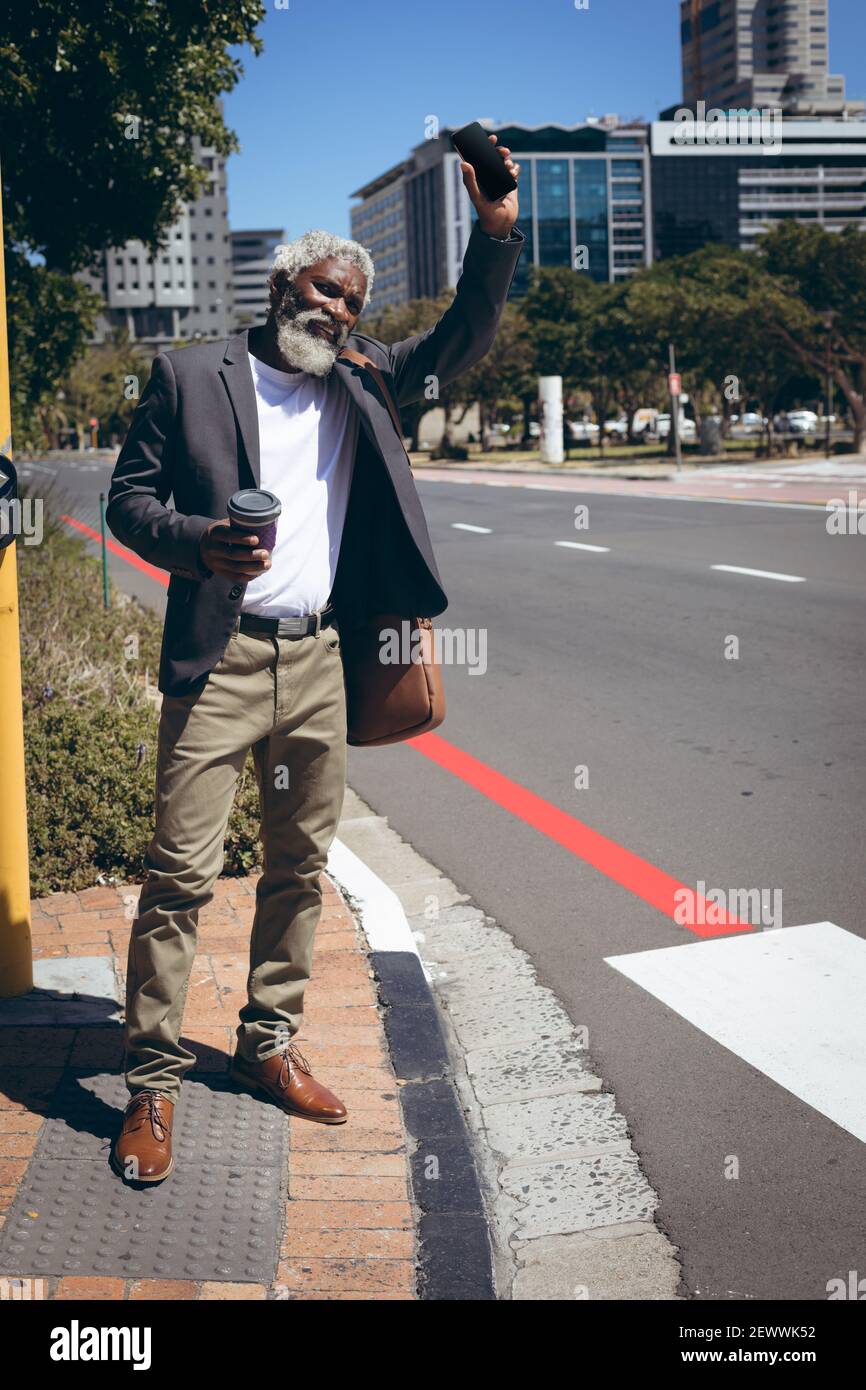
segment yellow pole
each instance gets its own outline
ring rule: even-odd
[[[0,773],[2,780],[0,787],[0,998],[25,994],[33,989],[31,935],[29,861],[27,829],[16,544],[14,540],[0,550]],[[11,412],[3,246],[2,199],[0,195],[0,452],[11,459]]]

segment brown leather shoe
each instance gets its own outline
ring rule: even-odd
[[[145,1088],[133,1095],[127,1105],[121,1130],[112,1155],[112,1165],[119,1174],[129,1181],[158,1182],[167,1177],[174,1169],[171,1140],[174,1103],[161,1093]]]
[[[333,1093],[313,1078],[309,1064],[294,1045],[290,1044],[284,1050],[269,1057],[263,1061],[250,1063],[235,1052],[231,1069],[232,1078],[242,1084],[265,1093],[288,1113],[325,1124],[343,1124],[347,1118],[347,1109]]]

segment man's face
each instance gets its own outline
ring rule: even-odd
[[[349,261],[329,256],[302,270],[292,283],[284,272],[278,272],[271,286],[271,308],[277,331],[277,342],[281,355],[292,366],[316,375],[327,375],[361,314],[366,292],[366,278],[361,270]]]

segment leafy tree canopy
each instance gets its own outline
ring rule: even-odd
[[[172,223],[182,201],[195,199],[206,177],[194,162],[191,145],[193,135],[225,156],[238,148],[236,137],[224,126],[218,96],[236,85],[243,68],[229,46],[247,44],[258,54],[263,43],[253,32],[266,13],[260,0],[107,0],[81,8],[62,0],[2,0],[0,7],[0,126],[4,216],[9,243],[41,255],[52,269],[74,271],[91,262],[99,248],[140,238],[155,253],[161,231]]]

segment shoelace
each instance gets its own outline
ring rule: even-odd
[[[292,1062],[309,1075],[312,1074],[310,1065],[294,1044],[289,1044],[283,1051],[279,1079],[280,1088],[283,1089],[288,1086],[292,1078]]]
[[[145,1090],[135,1095],[129,1105],[127,1112],[128,1117],[134,1121],[129,1128],[140,1128],[145,1122],[149,1120],[154,1138],[159,1142],[163,1142],[171,1133],[170,1127],[163,1119],[157,1107],[157,1102],[167,1099],[160,1094],[149,1090]]]

